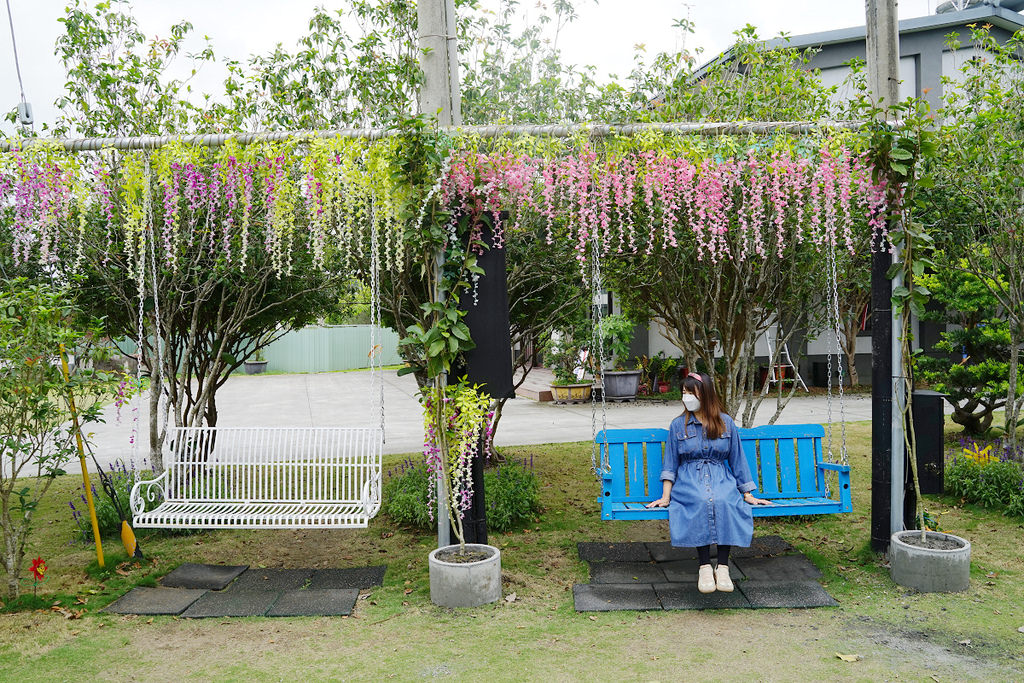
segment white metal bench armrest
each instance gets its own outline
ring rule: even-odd
[[[158,493],[161,500],[166,500],[167,496],[166,485],[168,477],[168,471],[166,470],[156,478],[151,480],[143,480],[136,483],[133,487],[130,494],[130,505],[133,515],[138,515],[144,512],[146,507],[146,503],[156,500]],[[143,496],[142,488],[146,486],[146,492]]]

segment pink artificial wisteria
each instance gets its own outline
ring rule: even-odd
[[[581,265],[596,246],[601,253],[644,253],[678,247],[684,238],[700,257],[715,262],[729,258],[782,257],[789,246],[808,240],[818,247],[837,246],[853,251],[853,221],[864,221],[872,231],[885,230],[885,186],[872,181],[864,159],[842,148],[837,152],[824,147],[811,156],[776,152],[766,159],[751,151],[745,157],[695,161],[649,150],[601,159],[591,148],[586,148],[551,158],[467,153],[455,159],[442,187],[442,198],[472,213],[492,212],[499,243],[505,226],[498,219],[498,211],[511,210],[516,220],[531,210],[543,220],[550,243],[561,226],[575,247]]]

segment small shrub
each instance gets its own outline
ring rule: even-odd
[[[522,462],[513,462],[500,466],[493,471],[487,471],[484,475],[487,509],[487,523],[490,530],[501,532],[507,532],[530,521],[540,511],[539,484],[536,476],[532,469],[532,457],[529,464],[525,458]]]
[[[121,528],[121,519],[107,493],[103,490],[100,475],[96,473],[90,473],[90,485],[100,533],[101,537],[118,536]],[[133,463],[129,465],[119,458],[103,474],[110,479],[118,500],[131,525],[132,519],[129,498],[132,487],[141,478]],[[72,518],[85,543],[93,542],[91,523],[83,484],[79,488],[76,495],[68,503],[71,510]]]
[[[947,493],[967,501],[992,509],[1002,509],[1005,515],[1024,516],[1024,471],[1018,461],[1019,454],[1010,452],[998,442],[983,445],[970,439],[961,442],[961,448],[947,465],[945,475],[945,488]]]
[[[484,472],[488,530],[506,532],[531,520],[540,510],[539,485],[530,461],[524,458],[522,462],[509,463]],[[430,514],[428,488],[432,483],[428,476],[425,464],[407,460],[387,472],[382,494],[382,512],[397,524],[425,530],[433,529],[436,525],[435,518]]]
[[[422,529],[431,529],[436,525],[429,509],[429,485],[433,482],[429,479],[425,463],[414,463],[410,458],[387,472],[382,492],[382,512],[397,524]]]

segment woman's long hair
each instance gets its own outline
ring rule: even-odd
[[[713,384],[707,376],[691,373],[684,378],[682,385],[684,391],[690,391],[700,399],[703,413],[703,422],[705,433],[709,439],[718,439],[725,433],[725,424],[722,418],[723,408]],[[688,429],[684,425],[684,432]]]

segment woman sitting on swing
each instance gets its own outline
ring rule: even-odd
[[[740,436],[732,418],[724,413],[713,384],[699,374],[691,373],[684,379],[682,388],[684,412],[671,422],[662,468],[663,496],[646,507],[668,507],[671,545],[675,547],[696,547],[699,561],[698,590],[702,593],[734,590],[727,563],[732,545],[748,547],[752,541],[753,526],[752,505],[768,505],[769,501],[754,497],[751,493],[756,487],[741,447]],[[717,544],[717,568],[713,570],[710,561],[710,544]]]

